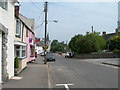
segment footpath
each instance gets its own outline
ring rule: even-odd
[[[120,67],[120,58],[117,59],[119,60],[113,60],[103,61],[102,64],[105,64],[115,66]]]
[[[103,58],[105,59],[101,58],[103,59],[85,59],[85,61],[97,64],[100,64],[113,66],[120,67],[120,58]]]
[[[2,85],[3,90],[6,88],[48,88],[48,74],[47,65],[44,65],[44,62],[42,61],[42,57],[38,56],[35,62],[31,63],[28,64],[27,68],[16,77],[13,79],[9,80]]]

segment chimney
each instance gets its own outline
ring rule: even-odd
[[[15,16],[17,16],[18,18],[19,14],[19,6],[15,6]]]
[[[102,33],[103,36],[107,34],[106,33],[104,30]]]

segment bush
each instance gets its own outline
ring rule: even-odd
[[[120,50],[120,36],[114,36],[112,37],[108,40],[109,50],[113,51],[114,50]]]
[[[113,52],[118,53],[120,53],[120,50],[113,50]]]
[[[19,61],[17,56],[14,61],[14,68],[18,68],[19,66]]]

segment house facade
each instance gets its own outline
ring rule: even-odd
[[[16,74],[20,74],[18,73],[20,72],[25,68],[27,67],[27,63],[33,60],[35,60],[35,54],[34,56],[35,51],[34,44],[35,39],[33,38],[35,38],[34,31],[34,19],[31,19],[27,18],[21,14],[19,13],[19,9],[20,7],[19,6],[15,6],[15,22],[14,20],[15,24],[15,28],[14,39],[14,49],[15,53],[14,54],[14,58],[17,57],[18,57],[19,66],[16,72]]]
[[[39,56],[39,54],[44,52],[43,47],[44,44],[40,41],[40,38],[36,38],[35,43],[35,51]]]
[[[0,83],[4,82],[9,79],[13,76],[14,76],[14,18],[15,20],[14,15],[14,3],[18,1],[16,0],[11,0],[11,2],[7,0],[6,1],[1,0],[0,3]]]

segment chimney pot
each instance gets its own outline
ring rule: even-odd
[[[17,16],[18,18],[19,14],[19,6],[15,6],[15,16]]]
[[[103,30],[102,35],[106,35],[106,32],[104,31]]]

